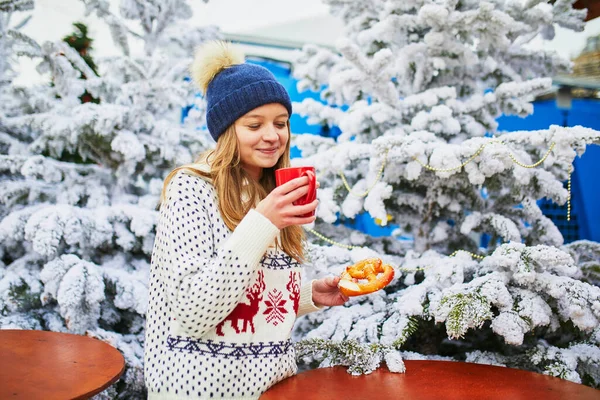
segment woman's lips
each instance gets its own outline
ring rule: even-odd
[[[277,152],[278,148],[270,148],[268,149],[258,149],[259,152],[269,155],[275,154]]]

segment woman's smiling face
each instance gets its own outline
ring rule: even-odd
[[[263,168],[271,168],[275,165],[286,149],[286,145],[289,139],[289,132],[288,128],[289,116],[285,107],[278,103],[271,103],[256,108],[239,118],[234,124],[240,151],[241,165],[248,174],[257,180],[261,177]]]

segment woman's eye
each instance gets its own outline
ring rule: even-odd
[[[261,125],[256,124],[254,125],[248,125],[248,128],[251,129],[255,130],[261,127],[259,126]]]
[[[276,126],[277,127],[281,129],[285,128],[287,126],[287,122],[280,122],[275,124]]]

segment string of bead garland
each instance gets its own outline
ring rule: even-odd
[[[461,250],[457,250],[450,255],[448,256],[450,257],[454,257],[457,253],[461,252],[465,252],[471,256],[471,257],[482,260],[483,258],[484,260],[485,256],[478,255],[468,251],[460,249]]]
[[[455,251],[447,257],[453,257],[460,252],[464,252],[471,256],[471,257],[477,259],[482,260],[486,257],[484,256],[478,255],[474,253],[461,249]],[[425,270],[430,268],[433,266],[427,266],[425,267],[418,267],[414,269],[400,268],[396,268],[400,271],[405,272],[413,272]]]
[[[487,145],[492,144],[497,144],[506,145],[505,141],[495,140],[491,140],[480,146],[476,152],[465,161],[456,167],[448,168],[436,168],[422,162],[416,157],[412,158],[424,168],[433,172],[450,172],[464,168],[468,164],[481,154]],[[381,178],[387,162],[387,157],[389,152],[389,148],[386,148],[384,154],[382,163],[379,169],[374,182],[366,191],[359,193],[354,192],[348,183],[346,176],[341,170],[338,172],[347,191],[351,194],[357,197],[366,197],[370,192],[374,188]],[[512,152],[508,154],[509,158],[516,164],[524,168],[535,168],[542,164],[552,152],[555,146],[555,142],[552,142],[549,148],[542,158],[535,163],[531,164],[525,164],[520,162]]]
[[[310,228],[305,228],[305,230],[309,232],[324,241],[330,244],[350,250],[357,248],[358,248],[362,247],[360,246],[347,245],[333,240]]]
[[[402,267],[395,267],[398,271],[411,273],[409,272],[416,272],[425,270],[430,268],[433,266],[427,266],[423,267],[419,267],[411,269]],[[464,252],[476,259],[482,260],[486,257],[484,256],[478,255],[474,253],[464,250],[460,249],[455,251],[447,257],[453,257],[460,252]]]
[[[570,165],[568,171],[568,189],[567,208],[567,221],[570,221],[571,213],[571,185],[572,169],[572,165]]]
[[[433,172],[449,172],[463,168],[481,154],[487,145],[492,144],[498,144],[507,145],[503,141],[497,140],[492,140],[479,147],[477,151],[464,162],[458,166],[451,168],[436,168],[423,163],[416,157],[412,158],[424,168]],[[387,161],[387,157],[390,149],[386,148],[384,154],[382,163],[379,169],[374,182],[367,190],[361,193],[357,193],[352,190],[342,170],[338,172],[346,189],[350,194],[359,197],[366,197],[376,185],[382,177]],[[513,153],[509,153],[510,159],[516,164],[524,168],[535,168],[542,164],[552,152],[555,146],[555,142],[552,142],[549,148],[542,158],[533,164],[526,164],[522,163],[515,157]],[[361,246],[355,246],[343,244],[335,241],[310,228],[304,228],[309,232],[324,241],[333,245],[351,250]],[[570,221],[571,207],[571,185],[572,165],[570,165],[568,172],[568,186],[567,209],[567,221]],[[467,252],[478,259],[484,257]],[[466,250],[457,250],[449,256],[454,256],[457,252]],[[423,269],[414,269],[418,271]],[[402,271],[402,268],[397,268]]]
[[[382,163],[379,169],[374,182],[365,192],[359,193],[354,192],[348,183],[346,177],[343,172],[344,171],[339,171],[339,174],[346,189],[349,193],[357,197],[365,197],[369,194],[379,181],[381,179],[384,169],[386,165],[387,157],[390,148],[386,148],[384,154]]]
[[[485,147],[490,144],[498,144],[507,145],[503,142],[498,140],[492,140],[487,143],[482,145],[475,153],[459,166],[445,169],[441,168],[436,168],[429,165],[423,163],[415,157],[413,159],[418,163],[424,168],[431,171],[436,172],[449,172],[461,169],[471,162],[478,156],[480,155]],[[555,143],[552,142],[549,149],[545,154],[540,160],[533,164],[524,164],[517,160],[515,156],[511,153],[509,153],[509,156],[514,163],[524,168],[535,168],[543,163],[547,158],[555,147]]]
[[[304,228],[309,232],[326,242],[333,245],[351,250],[352,249],[359,248],[362,246],[356,246],[340,243],[328,238],[321,234],[309,228]],[[393,266],[395,270],[408,273],[422,271],[431,268],[431,266],[412,268],[408,268],[396,266]],[[462,250],[457,250],[452,253],[447,257],[453,257],[460,252],[465,252],[474,258],[482,260],[485,256],[478,255],[474,253],[466,251],[461,249]]]
[[[488,143],[483,145],[470,157],[463,163],[456,167],[443,169],[444,168],[436,168],[431,166],[427,164],[422,163],[418,158],[414,157],[412,158],[424,168],[430,171],[437,172],[449,172],[463,168],[481,154],[483,150],[488,144],[493,142]]]

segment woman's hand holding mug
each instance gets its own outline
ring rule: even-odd
[[[317,181],[313,167],[294,167],[275,170],[277,187],[264,199],[257,205],[256,210],[269,219],[279,230],[291,225],[300,225],[312,223],[316,219],[315,212],[318,202],[316,199],[316,190],[319,185]]]

